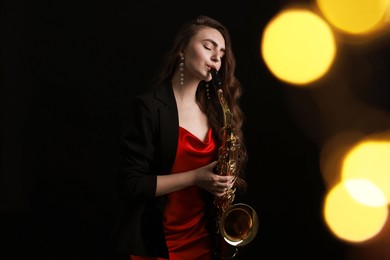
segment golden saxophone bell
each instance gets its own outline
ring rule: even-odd
[[[219,228],[220,233],[223,237],[226,242],[231,245],[237,247],[243,246],[251,242],[255,237],[258,231],[259,227],[257,213],[253,208],[246,204],[238,203],[231,206],[226,210],[222,216]]]

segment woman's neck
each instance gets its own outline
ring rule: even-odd
[[[182,82],[181,83],[179,73],[175,73],[175,74],[171,81],[173,90],[175,94],[175,98],[182,101],[187,102],[195,102],[196,92],[200,81],[192,79],[188,77],[184,77],[184,81]]]

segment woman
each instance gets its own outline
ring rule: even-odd
[[[234,119],[235,133],[239,138],[241,147],[239,154],[240,176],[246,160],[246,153],[242,133],[243,115],[238,103],[241,92],[241,85],[235,77],[235,60],[231,47],[231,40],[227,30],[220,22],[205,16],[200,16],[183,25],[176,36],[172,49],[168,53],[158,81],[152,90],[135,98],[132,104],[121,146],[121,156],[118,166],[118,192],[126,202],[124,210],[120,217],[114,235],[119,250],[126,253],[132,259],[170,259],[185,260],[198,259],[213,259],[215,247],[215,218],[215,208],[213,201],[215,197],[223,196],[233,186],[243,191],[247,185],[241,177],[236,178],[215,174],[218,157],[218,148],[221,144],[221,130],[224,124],[223,113],[214,89],[210,84],[212,78],[211,69],[216,69],[220,77],[222,89]]]

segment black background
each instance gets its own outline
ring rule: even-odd
[[[109,243],[109,235],[118,213],[119,204],[114,188],[114,167],[118,152],[119,139],[126,111],[132,96],[145,90],[159,68],[162,56],[168,50],[179,27],[183,22],[200,14],[206,14],[219,20],[229,28],[237,61],[237,76],[244,85],[243,108],[247,118],[245,127],[249,156],[247,174],[249,189],[245,199],[258,212],[260,228],[255,240],[240,251],[240,259],[348,259],[348,252],[354,247],[335,238],[327,228],[322,219],[322,203],[326,188],[319,168],[320,142],[316,111],[309,111],[309,117],[297,119],[291,112],[291,100],[286,97],[296,96],[304,109],[311,110],[311,100],[306,98],[310,90],[293,88],[272,76],[261,59],[259,50],[262,30],[269,21],[288,1],[179,2],[170,4],[164,1],[14,1],[2,1],[1,150],[1,234],[4,239],[0,251],[10,255],[4,259],[24,259],[32,257],[42,259],[120,259]],[[388,53],[383,46],[368,54],[376,72],[367,79],[376,89],[359,88],[356,93],[365,98],[366,102],[388,112],[389,106],[388,75]],[[344,49],[344,54],[356,67],[366,56]],[[300,120],[310,127],[304,129],[299,124]],[[340,73],[347,71],[339,64]]]

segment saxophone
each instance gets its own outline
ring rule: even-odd
[[[216,169],[217,174],[222,175],[233,176],[233,186],[222,196],[214,198],[214,204],[217,208],[216,223],[216,230],[218,234],[217,239],[218,250],[222,259],[232,259],[238,254],[238,248],[250,243],[256,236],[258,229],[258,218],[255,210],[247,204],[239,203],[233,204],[235,197],[235,190],[234,183],[238,176],[239,172],[237,161],[237,153],[240,148],[239,139],[234,133],[233,120],[233,115],[230,110],[224,96],[221,86],[221,82],[216,69],[211,69],[212,78],[212,82],[215,88],[218,99],[223,111],[224,121],[224,125],[222,129],[222,142],[218,152],[218,163]]]

